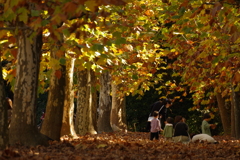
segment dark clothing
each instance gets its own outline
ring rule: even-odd
[[[154,103],[150,106],[151,111],[150,112],[150,116],[153,116],[153,112],[155,111],[159,111],[160,109],[159,115],[161,115],[161,119],[160,120],[162,129],[163,127],[164,129],[166,119],[167,117],[167,111],[166,104],[169,103],[170,105],[170,101],[166,99],[165,101],[158,101]],[[146,131],[150,131],[150,122],[147,122]],[[161,106],[162,108],[160,111]]]
[[[159,101],[155,102],[155,103],[151,105],[151,117],[154,111],[159,111],[160,109],[159,115],[161,115],[162,116],[161,121],[165,122],[167,117],[167,109],[165,105],[162,105],[164,104],[160,101]],[[161,106],[162,108],[160,111]]]
[[[188,136],[188,128],[187,124],[182,122],[179,122],[175,124],[174,127],[174,137],[179,136]]]
[[[160,118],[161,122],[161,125],[164,129],[166,118],[167,120],[167,110],[166,105],[165,105],[160,101],[159,101],[155,102],[155,103],[151,105],[151,111],[150,115],[152,116],[154,111],[159,111],[159,117],[161,114],[161,120]]]
[[[157,141],[159,138],[159,132],[153,132],[155,133],[151,132],[150,133],[150,140],[153,140],[155,138]]]

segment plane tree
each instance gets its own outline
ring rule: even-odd
[[[175,71],[174,76],[181,76],[182,80],[181,86],[188,86],[193,94],[194,104],[193,109],[203,109],[199,106],[204,105],[206,106],[205,110],[210,110],[213,105],[217,99],[219,109],[225,134],[230,134],[230,112],[226,105],[228,101],[232,102],[233,106],[232,108],[235,118],[231,119],[237,124],[231,126],[237,130],[239,130],[237,123],[239,122],[238,111],[239,104],[236,107],[237,98],[239,94],[239,45],[240,36],[239,31],[239,5],[238,1],[187,1],[171,1],[167,1],[165,6],[163,8],[161,17],[164,17],[165,21],[162,25],[161,31],[160,42],[166,49],[162,50],[162,52],[168,53],[168,57],[176,61],[168,66]],[[174,89],[179,90],[183,89],[177,84],[175,86],[173,81],[168,83]],[[164,27],[165,23],[171,23],[171,27]],[[236,95],[233,98],[230,94]],[[237,137],[239,137],[239,132]]]
[[[13,116],[9,133],[10,139],[9,143],[13,145],[18,142],[24,145],[30,145],[47,144],[47,137],[39,133],[36,126],[36,109],[39,67],[41,58],[42,41],[43,31],[47,28],[50,33],[50,37],[54,40],[61,39],[60,35],[61,29],[58,29],[63,22],[74,17],[80,16],[82,13],[82,6],[86,5],[91,8],[91,3],[84,1],[78,1],[70,2],[66,1],[62,2],[54,1],[20,1],[1,1],[1,18],[0,18],[2,30],[2,36],[8,35],[9,31],[12,36],[12,41],[15,41],[16,46],[13,56],[16,56],[17,60],[16,67],[16,77],[14,89]],[[111,3],[112,2],[96,1],[95,6]],[[117,4],[124,4],[124,1],[118,1]]]

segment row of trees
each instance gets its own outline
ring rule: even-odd
[[[155,0],[127,2],[122,0],[98,1],[37,1],[7,0],[1,3],[0,34],[2,59],[11,62],[9,70],[3,70],[5,77],[12,85],[14,92],[12,120],[8,135],[6,115],[7,114],[4,100],[5,96],[2,91],[0,95],[1,99],[0,107],[1,111],[1,137],[2,147],[6,146],[8,137],[11,145],[19,142],[25,145],[47,144],[47,136],[58,141],[62,135],[71,135],[102,132],[126,130],[125,96],[138,94],[143,95],[146,90],[158,83],[162,83],[164,72],[168,67],[174,71],[172,79],[158,89],[160,95],[162,90],[168,90],[167,94],[171,94],[174,90],[182,91],[184,97],[188,91],[193,92],[194,104],[196,108],[203,104],[210,106],[217,96],[225,133],[229,133],[228,117],[224,103],[226,99],[232,102],[232,122],[236,122],[232,126],[233,135],[239,138],[239,89],[239,26],[238,19],[239,13],[237,1],[205,2],[188,1],[184,0],[178,1],[173,0],[160,2]],[[36,127],[36,105],[38,93],[42,92],[49,91],[46,112],[46,116],[40,133]],[[77,116],[73,127],[73,108],[74,96],[77,100]],[[175,61],[166,67],[166,62],[164,56]],[[176,83],[175,78],[182,77],[181,83]],[[100,93],[97,98],[96,90]],[[3,87],[2,78],[0,87]]]

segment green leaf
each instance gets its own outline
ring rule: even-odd
[[[70,36],[70,33],[68,29],[64,29],[63,32],[64,35],[68,37]]]
[[[49,22],[50,21],[43,19],[45,20],[42,20],[41,24],[43,25],[41,26],[46,26]]]
[[[31,16],[36,17],[38,17],[40,15],[40,11],[38,10],[31,10]]]
[[[138,79],[138,75],[137,74],[133,74],[132,77],[132,79],[137,80]]]
[[[23,7],[21,8],[16,12],[20,14],[19,16],[19,20],[24,22],[26,24],[28,20],[28,10],[25,8]]]
[[[185,33],[190,33],[192,29],[188,27],[185,27],[181,30]]]
[[[182,15],[183,15],[185,11],[185,7],[181,7],[180,11],[179,9],[179,14]]]
[[[66,63],[66,59],[64,58],[60,58],[59,61],[61,65],[65,65]]]
[[[104,46],[100,44],[95,44],[90,48],[94,51],[98,51],[102,52],[104,48]]]
[[[11,0],[10,2],[10,6],[11,8],[15,6],[19,3],[19,0]]]
[[[178,19],[182,16],[176,15],[171,17],[173,18],[171,19]]]
[[[113,35],[113,37],[120,38],[121,37],[121,33],[119,32],[115,32],[111,35]]]
[[[101,54],[101,57],[104,58],[108,58],[108,55],[105,54]]]
[[[170,31],[166,28],[163,28],[162,31],[162,33],[168,33]]]
[[[136,69],[138,68],[134,65],[130,65],[129,69],[130,68],[132,69]]]
[[[92,64],[90,62],[86,62],[84,65],[87,69],[91,69]]]
[[[117,39],[115,42],[117,45],[124,44],[126,43],[126,39],[122,37],[122,38]]]

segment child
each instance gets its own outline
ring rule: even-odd
[[[163,135],[166,139],[167,140],[172,140],[173,134],[173,127],[174,119],[170,117],[169,116],[166,120],[166,124],[164,128]]]
[[[207,122],[211,120],[211,115],[210,117],[209,113],[205,113],[207,114],[204,114],[202,123],[201,127],[203,135],[204,134],[209,134],[207,135],[211,136],[211,132],[210,127],[214,125],[212,124],[210,124]]]
[[[154,117],[151,122],[150,136],[150,140],[153,140],[155,138],[157,141],[159,138],[159,131],[162,131],[159,118],[159,113],[158,111],[154,111],[153,113],[153,117]]]

